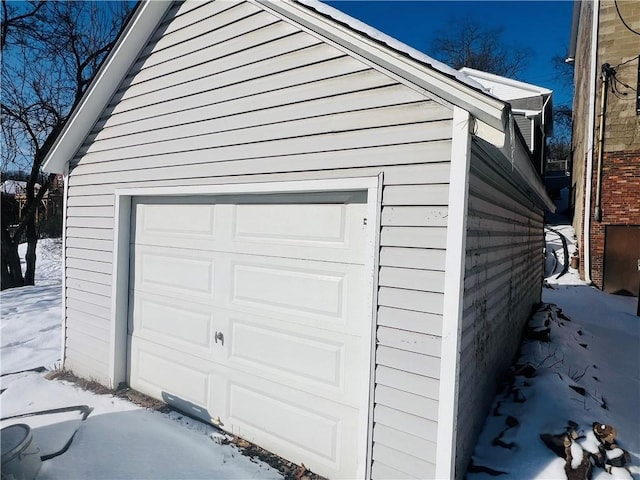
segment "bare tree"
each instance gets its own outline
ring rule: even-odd
[[[527,65],[532,53],[530,49],[506,43],[501,37],[504,28],[487,28],[476,20],[470,19],[458,19],[450,21],[446,30],[439,30],[433,41],[431,53],[439,60],[456,69],[467,67],[514,79]]]
[[[553,116],[554,122],[554,136],[547,141],[548,159],[556,161],[568,161],[571,157],[571,142],[573,117],[571,105],[563,104],[558,104],[554,106]],[[566,62],[563,56],[555,55],[552,60],[555,73],[556,82],[573,92],[573,65]]]
[[[2,121],[2,169],[6,170],[9,166],[18,167],[27,171],[26,202],[19,224],[10,232],[4,221],[2,227],[1,268],[1,289],[34,284],[37,236],[35,214],[37,207],[48,190],[55,175],[45,176],[40,188],[36,190],[36,183],[41,176],[41,168],[46,155],[64,126],[72,110],[76,107],[113,45],[134,5],[130,2],[93,2],[89,1],[57,2],[36,1],[15,3],[2,0],[2,99],[1,103]],[[23,277],[18,254],[18,244],[24,234],[27,240],[26,269]]]
[[[9,2],[2,0],[2,18],[0,24],[0,48],[3,52],[8,41],[18,38],[24,38],[24,34],[28,33],[35,34],[37,26],[36,17],[38,13],[44,6],[46,0],[31,0],[22,5],[15,2]]]

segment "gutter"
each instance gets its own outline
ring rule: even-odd
[[[549,137],[553,136],[553,123],[547,124],[546,120],[547,114],[547,110],[551,101],[552,97],[550,94],[544,101],[541,113],[541,119],[543,135],[543,140],[540,153],[542,157],[541,162],[541,174],[543,178],[547,172],[547,150],[546,137],[549,136]]]
[[[576,0],[573,5],[572,18],[569,49],[565,62],[572,64],[575,62],[575,58],[577,42],[578,29],[580,16],[580,12],[582,4],[582,0]]]

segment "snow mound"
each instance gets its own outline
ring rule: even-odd
[[[640,341],[640,323],[633,313],[636,299],[609,295],[588,286],[560,286],[544,291],[545,300],[562,302],[563,309],[552,303],[542,304],[530,319],[519,357],[501,391],[496,397],[475,449],[468,479],[490,478],[489,472],[503,472],[499,478],[558,479],[567,478],[566,468],[576,469],[582,458],[582,449],[588,452],[597,451],[597,443],[591,431],[594,421],[615,426],[617,430],[617,446],[629,452],[631,463],[623,467],[609,466],[605,469],[594,466],[592,479],[640,478],[640,366],[636,348]],[[574,461],[568,463],[541,441],[541,435],[563,435],[574,431],[575,441],[570,448]]]

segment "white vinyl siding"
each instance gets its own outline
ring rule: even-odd
[[[402,476],[424,478],[434,474],[438,403],[449,165],[451,150],[451,108],[445,107],[340,50],[249,3],[215,2],[193,6],[188,2],[172,9],[132,70],[72,162],[67,213],[67,345],[65,365],[80,375],[107,383],[110,333],[114,199],[114,189],[322,179],[383,175],[375,403],[374,416],[373,478],[378,479]]]
[[[457,430],[456,478],[463,478],[477,438],[497,389],[499,381],[511,364],[516,354],[524,327],[534,304],[540,301],[543,269],[543,210],[526,207],[532,203],[520,194],[511,182],[484,158],[475,141],[472,150],[467,227],[467,239],[461,343]]]

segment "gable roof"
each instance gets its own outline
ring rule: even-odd
[[[247,0],[281,17],[294,22],[309,32],[320,36],[333,44],[347,49],[355,55],[388,71],[421,90],[435,95],[450,103],[466,109],[479,119],[499,130],[504,130],[509,114],[509,105],[491,95],[477,82],[465,75],[355,19],[331,7],[316,0],[285,1],[279,0]],[[69,160],[75,155],[138,56],[172,5],[172,0],[144,0],[138,7],[91,84],[48,153],[42,169],[48,172],[62,173]]]
[[[443,73],[450,76],[471,87],[484,92],[489,93],[481,84],[470,77],[463,72],[456,70],[416,49],[407,45],[392,37],[318,0],[297,0],[297,2],[306,6],[325,16],[330,18],[374,40],[410,57]]]

